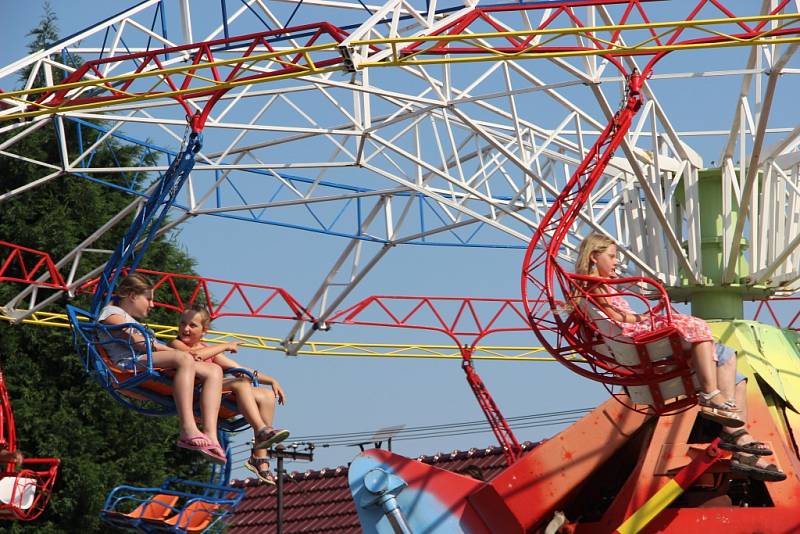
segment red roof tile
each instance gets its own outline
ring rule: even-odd
[[[307,533],[324,534],[329,533],[344,534],[361,532],[358,516],[350,494],[346,467],[301,473],[295,472],[288,474],[284,484],[284,499],[283,530],[285,534]],[[276,531],[277,491],[275,487],[261,484],[254,477],[244,480],[233,481],[233,485],[245,488],[245,497],[229,521],[227,532],[234,534],[259,534]],[[473,449],[420,457],[417,460],[448,470],[490,480],[507,466],[500,447],[491,447],[486,449]],[[533,448],[535,444],[528,442],[523,444],[524,451]]]

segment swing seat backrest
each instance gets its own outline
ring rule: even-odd
[[[596,332],[601,341],[590,348],[601,355],[612,358],[621,365],[627,367],[649,367],[661,374],[672,372],[686,365],[691,344],[680,338],[676,333],[666,329],[661,332],[656,331],[636,339],[632,337],[624,335],[622,327],[594,303],[587,303],[584,307],[586,315],[592,324],[587,330]],[[658,411],[662,411],[675,399],[681,399],[693,396],[695,391],[699,386],[696,376],[687,368],[687,374],[692,373],[689,384],[682,375],[659,381],[656,376],[651,384],[626,387],[626,392],[634,403],[652,406]],[[682,354],[675,354],[675,344],[680,346]]]
[[[157,494],[145,501],[132,511],[126,514],[120,514],[135,519],[155,520],[160,521],[165,519],[171,515],[174,511],[174,507],[179,500],[179,496],[166,494]]]
[[[613,358],[619,364],[625,366],[636,366],[642,363],[637,349],[632,338],[623,335],[623,328],[595,304],[586,300],[585,310],[587,316],[591,323],[589,330],[594,331],[598,334],[602,343],[595,345],[594,350],[604,356]]]
[[[5,506],[10,506],[19,510],[26,510],[30,508],[34,502],[37,488],[37,479],[22,477],[12,475],[3,477],[0,481],[0,503]]]

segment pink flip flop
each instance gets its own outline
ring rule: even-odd
[[[176,441],[176,446],[189,450],[198,451],[214,463],[221,465],[227,464],[227,458],[223,455],[218,454],[215,450],[221,450],[218,446],[213,444],[209,438],[203,434],[189,438],[181,438]],[[210,443],[207,445],[198,445],[193,442],[198,440],[204,440]]]
[[[224,464],[227,463],[227,456],[224,450],[221,445],[212,445],[210,448],[217,458],[223,461],[220,463]]]

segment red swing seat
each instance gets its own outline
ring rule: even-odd
[[[574,265],[562,265],[567,237],[616,150],[623,142],[632,120],[642,105],[642,88],[646,79],[635,69],[628,75],[622,65],[617,63],[628,79],[622,104],[539,222],[529,245],[523,262],[522,285],[523,302],[532,329],[544,348],[569,369],[584,377],[612,386],[623,386],[634,401],[649,405],[657,415],[675,412],[689,407],[697,402],[693,372],[689,364],[689,353],[671,319],[672,312],[666,292],[660,283],[644,277],[604,279],[573,273]],[[596,293],[606,293],[610,289],[616,295],[638,299],[646,304],[651,328],[648,332],[628,337],[602,312],[603,308]],[[660,302],[653,308],[642,295],[623,288],[624,284],[648,284]]]
[[[47,504],[56,478],[60,460],[55,458],[25,458],[18,470],[14,461],[0,464],[0,519],[30,521],[40,516]],[[17,451],[14,419],[2,371],[0,371],[0,427],[0,446],[10,454]]]
[[[673,412],[694,405],[699,384],[690,364],[691,345],[671,323],[672,310],[667,295],[659,290],[658,305],[653,306],[638,292],[631,290],[644,283],[660,289],[653,281],[643,278],[610,279],[606,280],[563,273],[574,289],[569,292],[577,322],[581,323],[580,332],[583,344],[579,351],[605,365],[618,375],[637,378],[624,384],[625,392],[635,404],[651,406],[658,414]],[[610,296],[619,296],[629,300],[645,302],[647,321],[651,321],[649,331],[634,335],[626,335],[621,324],[609,317],[599,299]],[[585,290],[587,283],[612,288],[614,293],[603,295]]]

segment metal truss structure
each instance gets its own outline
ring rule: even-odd
[[[358,285],[395,246],[405,244],[523,249],[540,220],[612,115],[624,81],[608,64],[616,62],[632,70],[644,54],[671,52],[643,87],[644,107],[581,213],[561,252],[568,261],[585,232],[603,231],[623,244],[628,269],[674,286],[703,284],[706,278],[700,235],[698,175],[706,167],[721,168],[723,211],[740,215],[724,222],[725,282],[790,294],[800,285],[800,241],[797,214],[800,200],[800,125],[779,111],[795,93],[798,6],[786,1],[743,2],[706,0],[684,4],[638,0],[594,0],[497,5],[481,2],[391,0],[379,6],[354,0],[219,1],[147,0],[0,69],[0,157],[32,163],[42,171],[22,188],[0,191],[0,202],[19,195],[36,195],[36,185],[73,177],[112,186],[110,176],[165,173],[179,149],[189,114],[205,133],[204,146],[162,233],[198,216],[230,218],[343,238],[346,244],[320,275],[316,290],[303,306],[323,323],[356,293]],[[140,209],[153,191],[130,188],[131,205],[100,228],[86,228],[85,242],[55,263],[72,292],[101,271],[109,253],[93,248],[97,238]],[[93,153],[110,141],[144,146],[161,161],[129,168],[93,166]],[[61,159],[56,163],[36,160],[16,149],[17,143],[39,129],[54,129]],[[54,302],[58,293],[40,299],[30,286],[3,305],[8,316],[24,321]],[[298,319],[282,338],[290,353],[298,353],[317,331]],[[734,265],[744,242],[751,273],[747,279],[734,279]],[[14,88],[23,72],[29,73],[21,89]]]
[[[337,356],[436,359],[464,359],[467,352],[470,360],[555,361],[549,356],[536,356],[545,350],[540,347],[486,345],[477,343],[490,334],[529,330],[520,300],[445,297],[380,297],[372,296],[349,308],[335,313],[330,322],[336,323],[411,328],[434,331],[447,335],[456,345],[439,345],[310,341],[298,354],[321,356]],[[140,269],[139,273],[149,277],[154,285],[154,306],[181,313],[194,304],[207,306],[212,318],[233,317],[294,321],[299,320],[320,326],[318,322],[286,288]],[[50,255],[44,252],[0,240],[0,283],[21,284],[31,288],[35,299],[45,292],[61,292],[70,291]],[[245,347],[285,352],[281,339],[259,335],[211,330],[205,338],[208,343],[240,342]],[[39,326],[71,328],[65,313],[37,312],[21,322]],[[158,338],[171,339],[176,338],[177,326],[149,324]],[[97,277],[72,290],[73,294],[95,294],[100,281]],[[362,317],[376,307],[387,314],[369,321]],[[409,311],[396,303],[419,303]],[[15,321],[15,317],[4,314],[0,309],[0,320]],[[48,280],[40,280],[42,273],[47,273]]]

